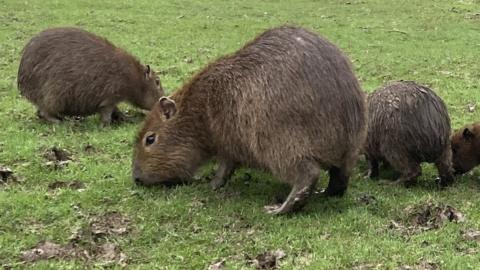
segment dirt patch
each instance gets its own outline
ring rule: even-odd
[[[252,265],[257,269],[267,270],[278,269],[280,265],[280,261],[286,257],[287,255],[283,250],[277,249],[279,250],[271,251],[267,251],[263,253],[258,255],[254,258],[252,259],[251,257],[247,256],[247,262],[251,265]]]
[[[382,264],[376,263],[357,263],[359,264],[355,264],[351,269],[356,270],[371,270],[382,269]]]
[[[66,182],[68,181],[57,181],[53,182],[48,185],[48,190],[51,191],[58,189],[69,188],[73,190],[81,190],[85,189],[85,184],[82,182],[78,180],[73,180],[73,181]]]
[[[35,262],[41,260],[55,259],[62,260],[74,259],[89,262],[100,262],[107,265],[116,264],[122,266],[126,266],[127,262],[127,257],[122,251],[120,246],[111,242],[114,237],[127,234],[131,228],[129,219],[117,212],[110,212],[103,215],[97,215],[89,217],[88,225],[83,228],[75,230],[69,240],[68,244],[63,245],[48,241],[40,241],[34,248],[22,252],[21,256],[21,260],[25,262]]]
[[[207,269],[210,270],[223,270],[227,268],[225,268],[226,264],[226,261],[227,260],[224,259],[220,260],[220,261],[210,265]]]
[[[96,152],[96,148],[91,144],[90,143],[86,144],[83,148],[83,150],[87,153],[92,153]]]
[[[372,205],[377,203],[377,199],[373,195],[367,194],[361,194],[358,199],[359,202],[365,205]]]
[[[472,241],[480,242],[480,231],[474,230],[469,230],[462,233],[463,238],[467,240]]]
[[[48,241],[40,241],[34,248],[21,252],[21,260],[28,263],[32,263],[43,260],[57,259],[58,260],[68,260],[75,259],[89,262],[92,261],[99,261],[105,264],[118,264],[122,266],[126,266],[126,261],[127,259],[124,253],[122,253],[118,245],[110,243],[105,243],[89,250],[73,243],[69,243],[66,245],[62,245]]]
[[[422,261],[413,266],[406,265],[398,267],[397,270],[439,270],[440,268],[440,267],[437,263],[425,261]]]
[[[0,166],[0,185],[3,184],[5,184],[11,182],[18,182],[18,178],[14,175],[14,173],[10,168],[2,166]]]
[[[55,169],[61,169],[72,161],[72,157],[70,153],[67,150],[55,147],[52,147],[44,152],[43,157],[48,161],[44,163],[47,167],[51,167]]]
[[[432,200],[428,200],[427,202],[411,206],[405,208],[402,215],[399,219],[391,221],[390,228],[400,231],[403,233],[409,234],[421,231],[425,231],[439,228],[446,222],[457,222],[455,223],[463,222],[465,219],[464,214],[453,207],[444,203],[434,202]]]

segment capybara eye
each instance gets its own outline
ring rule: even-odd
[[[150,134],[152,135],[147,136],[145,140],[145,143],[147,146],[153,144],[155,141],[155,134]]]
[[[160,84],[160,80],[158,79],[159,78],[155,79],[155,82],[157,86]]]

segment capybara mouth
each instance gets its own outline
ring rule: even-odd
[[[183,185],[187,183],[187,181],[179,179],[180,178],[172,178],[165,180],[161,181],[147,182],[143,181],[139,178],[136,178],[134,181],[136,185],[141,186],[147,187],[158,186],[169,188],[172,188],[178,186]]]

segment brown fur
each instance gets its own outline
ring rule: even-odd
[[[359,147],[363,144],[366,134],[366,110],[365,97],[346,57],[333,44],[316,34],[301,28],[291,27],[280,27],[266,31],[232,55],[221,58],[207,66],[169,98],[163,98],[146,118],[143,128],[139,132],[135,148],[133,176],[136,181],[145,184],[173,182],[187,179],[210,157],[216,155],[219,162],[217,173],[211,184],[215,188],[220,188],[238,165],[270,170],[279,179],[293,185],[292,191],[284,204],[280,207],[272,209],[271,213],[286,213],[302,206],[306,198],[316,183],[321,167],[330,171],[330,179],[327,195],[343,195],[347,187],[348,178],[356,161]],[[154,138],[154,143],[145,145]]]
[[[118,103],[125,101],[148,111],[163,93],[158,77],[148,66],[144,66],[132,56],[103,38],[83,30],[75,28],[51,28],[40,33],[29,41],[24,49],[18,72],[18,87],[22,95],[37,106],[39,116],[56,123],[63,116],[84,116],[101,112],[103,123],[108,124],[112,117],[117,118],[122,116],[116,107]]]
[[[451,153],[449,140],[450,132],[450,121],[445,103],[433,91],[428,88],[409,81],[399,81],[390,84],[375,91],[368,96],[369,114],[369,121],[366,145],[366,155],[370,165],[370,175],[375,178],[378,174],[378,162],[387,162],[403,175],[396,182],[408,184],[413,184],[421,173],[420,162],[434,162],[440,174],[442,187],[453,182],[451,164]]]
[[[480,164],[480,122],[479,122],[466,126],[458,131],[453,135],[451,140],[453,156],[453,164],[455,173],[462,174],[467,172],[471,170],[476,166]]]

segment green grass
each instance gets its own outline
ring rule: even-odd
[[[286,23],[301,25],[319,32],[341,47],[351,59],[364,89],[369,92],[390,80],[403,79],[414,80],[432,87],[447,103],[453,126],[457,128],[480,119],[480,1],[392,1],[375,0],[325,1],[190,1],[38,1],[0,0],[0,165],[10,166],[23,182],[0,186],[0,265],[27,268],[34,266],[20,262],[20,254],[45,239],[65,245],[75,228],[88,226],[88,217],[112,211],[120,212],[132,221],[127,235],[114,235],[105,241],[116,242],[128,258],[128,267],[142,269],[203,269],[224,258],[228,269],[252,269],[246,259],[270,250],[283,249],[288,255],[281,263],[281,269],[349,269],[357,265],[371,264],[381,269],[392,269],[404,265],[416,265],[423,261],[435,262],[442,269],[480,269],[480,244],[462,239],[461,230],[480,229],[479,195],[480,170],[459,178],[453,187],[440,191],[434,185],[435,169],[427,164],[417,187],[409,189],[379,185],[360,176],[367,166],[360,160],[346,197],[328,200],[315,195],[302,212],[288,217],[276,217],[264,214],[262,206],[273,201],[277,194],[286,194],[289,188],[273,180],[267,174],[251,171],[252,181],[244,181],[245,170],[238,171],[223,191],[212,192],[205,181],[171,189],[135,187],[129,178],[134,136],[142,121],[101,129],[99,118],[94,116],[80,122],[72,121],[50,126],[36,119],[34,107],[21,97],[16,88],[16,75],[22,47],[32,35],[48,27],[71,25],[78,26],[104,36],[161,72],[163,85],[169,89],[176,89],[194,72],[218,56],[233,52],[264,29]],[[452,205],[465,214],[466,222],[448,223],[437,230],[416,233],[409,237],[388,228],[390,221],[401,216],[405,207],[431,199]],[[65,148],[73,153],[74,161],[62,170],[53,170],[44,165],[43,151],[54,146]],[[101,265],[100,261],[64,260],[47,260],[34,265],[39,269],[75,269]],[[55,180],[82,180],[87,185],[83,192],[66,189],[49,192],[47,186]],[[377,197],[377,204],[365,205],[357,200],[363,193]],[[83,151],[86,144],[93,144],[94,153]],[[462,251],[468,248],[476,248],[476,254],[468,255]],[[477,104],[475,112],[466,111],[469,104]],[[326,186],[326,176],[322,175],[319,187]]]

